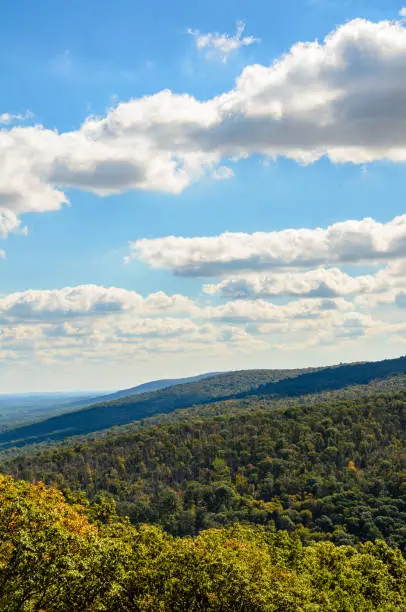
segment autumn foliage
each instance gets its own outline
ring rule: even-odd
[[[305,546],[296,534],[243,525],[205,531],[196,537],[177,538],[167,534],[159,526],[143,525],[136,529],[116,514],[113,501],[105,499],[91,505],[82,495],[82,503],[67,502],[58,490],[0,476],[0,609],[5,612],[168,611],[250,611],[254,612],[291,611],[395,611],[404,609],[406,602],[406,564],[399,551],[391,549],[384,542],[370,543],[356,547],[336,546],[328,541]]]

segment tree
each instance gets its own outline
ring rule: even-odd
[[[100,539],[96,526],[90,524],[81,507],[74,508],[67,504],[59,491],[47,488],[41,484],[35,486],[22,482],[16,482],[9,477],[0,476],[0,609],[7,612],[50,610],[65,612],[82,612],[92,606],[94,610],[102,609],[100,603],[114,591],[125,554],[125,545],[109,538]]]

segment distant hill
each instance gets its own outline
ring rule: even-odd
[[[96,440],[75,440],[59,446],[47,447],[45,451],[1,461],[0,471],[18,478],[63,488],[70,500],[82,502],[84,498],[73,491],[85,492],[92,500],[108,493],[116,500],[119,512],[136,524],[159,523],[173,535],[191,535],[212,527],[218,528],[240,522],[266,525],[271,529],[294,531],[298,528],[303,541],[329,539],[340,545],[385,539],[390,546],[399,547],[406,556],[406,386],[395,389],[393,376],[387,391],[385,381],[325,393],[297,398],[272,399],[252,396],[248,399],[214,403],[182,411],[196,415],[182,421],[153,425],[149,420],[139,427],[135,422]],[[220,415],[209,416],[207,412],[219,406]],[[379,568],[372,567],[374,577],[379,575]],[[406,377],[397,376],[403,386]],[[170,420],[176,413],[166,415]],[[320,610],[332,609],[322,605]]]
[[[148,392],[150,392],[172,387],[180,384],[184,384],[198,381],[205,378],[209,378],[217,375],[220,373],[208,373],[189,377],[181,378],[156,380],[141,384],[135,387],[119,391],[106,395],[100,396],[91,403],[114,400],[137,395]]]
[[[365,385],[374,380],[383,379],[406,373],[406,356],[401,358],[372,362],[346,364],[325,368],[315,371],[302,373],[293,379],[274,381],[265,384],[250,392],[249,395],[281,397],[291,397],[337,390],[345,387],[357,385]],[[248,395],[243,393],[241,397]]]
[[[63,439],[73,436],[84,435],[141,420],[160,414],[164,415],[178,410],[225,400],[261,397],[282,398],[304,396],[337,390],[359,385],[367,385],[372,381],[391,379],[391,386],[399,375],[400,387],[404,388],[404,378],[400,376],[406,374],[406,357],[382,361],[339,365],[324,368],[301,370],[252,370],[226,373],[202,377],[193,382],[178,384],[154,391],[139,392],[140,386],[130,396],[113,399],[106,398],[84,409],[67,413],[33,424],[16,428],[0,433],[0,451],[11,447]]]
[[[175,385],[154,391],[139,393],[135,387],[136,392],[129,396],[111,400],[107,398],[83,409],[59,415],[43,421],[5,431],[0,434],[0,449],[45,441],[57,440],[76,435],[82,435],[143,419],[161,413],[168,413],[179,409],[227,398],[253,390],[268,382],[296,376],[305,370],[248,370],[201,377],[193,382]]]
[[[54,393],[50,392],[48,393],[29,393],[7,394],[0,394],[0,429],[4,429],[24,422],[43,419],[65,410],[72,410],[72,407],[87,405],[94,402],[98,395],[96,392],[86,392]]]
[[[0,431],[36,422],[72,411],[81,409],[93,404],[137,395],[145,392],[168,388],[175,385],[192,382],[218,374],[216,373],[209,373],[185,378],[157,380],[148,382],[131,388],[110,393],[86,392],[65,392],[0,394]]]

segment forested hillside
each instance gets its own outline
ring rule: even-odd
[[[164,533],[159,527],[143,526],[136,529],[116,516],[113,504],[104,500],[91,506],[84,497],[81,505],[68,503],[59,491],[0,477],[0,609],[5,612],[155,612],[160,611],[186,612],[284,612],[370,612],[374,611],[393,612],[403,610],[406,599],[406,564],[400,553],[381,542],[338,547],[328,541],[303,545],[299,535],[260,527],[236,526],[205,531],[196,537],[174,538]]]
[[[299,528],[306,530],[306,539],[320,538],[348,544],[381,538],[391,545],[406,549],[406,391],[338,396],[316,402],[290,401],[288,407],[255,399],[222,403],[223,415],[215,418],[195,418],[184,422],[140,428],[101,439],[48,450],[38,455],[4,462],[0,470],[30,481],[41,480],[68,490],[84,491],[93,500],[103,491],[117,499],[119,511],[135,524],[146,522],[161,524],[167,531],[177,535],[195,534],[203,529],[228,525],[237,521],[278,527],[292,532]]]
[[[30,425],[14,429],[0,433],[0,449],[9,447],[41,442],[45,440],[57,440],[76,435],[82,435],[143,419],[159,413],[168,413],[175,410],[216,400],[248,392],[271,380],[279,380],[296,376],[304,370],[249,370],[238,372],[232,372],[201,379],[195,382],[174,386],[160,390],[110,401],[100,402],[84,409],[55,417]]]
[[[109,401],[166,388],[177,385],[195,381],[216,375],[212,373],[177,379],[164,379],[147,382],[134,387],[106,394],[94,392],[50,393],[0,394],[0,431],[18,427],[54,417],[61,414],[79,410],[96,403]]]
[[[103,433],[93,439],[76,439],[38,452],[1,460],[0,479],[0,609],[9,612],[173,611],[334,612],[397,612],[406,608],[406,384],[403,359],[386,362],[340,366],[315,373],[254,371],[219,376],[114,403],[145,417]],[[76,413],[82,415],[109,409],[107,404]],[[284,389],[283,375],[289,375],[290,397]],[[257,388],[272,376],[275,383]]]
[[[292,380],[288,379],[269,382],[250,392],[250,395],[296,396],[334,390],[354,385],[365,385],[374,380],[378,380],[397,375],[406,374],[406,356],[401,358],[374,362],[343,364],[338,366],[325,368],[310,372],[305,372],[300,374]]]
[[[38,393],[16,394],[0,394],[0,431],[23,424],[48,418],[64,412],[70,412],[86,405],[93,404],[96,398],[94,393]]]
[[[190,377],[174,379],[161,379],[147,382],[134,387],[122,390],[103,396],[96,398],[97,402],[106,401],[110,401],[133,396],[162,389],[164,389],[178,385],[194,382],[206,378],[212,378],[220,373],[209,373],[207,374],[198,375]]]
[[[8,430],[0,433],[0,451],[9,448],[47,441],[61,440],[71,436],[84,435],[148,418],[154,415],[170,413],[177,410],[233,398],[268,397],[279,398],[296,397],[337,390],[357,385],[363,385],[406,374],[406,357],[388,360],[373,363],[350,364],[324,368],[301,370],[257,370],[225,373],[201,378],[194,382],[177,385],[147,393],[143,393],[110,401],[102,401],[81,410],[67,413],[33,424]]]

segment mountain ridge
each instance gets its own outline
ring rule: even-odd
[[[138,525],[144,523],[160,524],[174,536],[194,535],[203,529],[221,527],[239,522],[267,525],[298,532],[306,539],[327,538],[340,545],[382,539],[406,552],[406,486],[405,474],[406,462],[406,386],[403,376],[402,387],[379,393],[363,393],[355,386],[348,395],[334,394],[326,398],[310,397],[308,403],[296,398],[285,403],[251,396],[250,401],[236,400],[226,402],[222,413],[211,417],[203,414],[192,419],[136,428],[128,427],[99,439],[69,441],[66,445],[47,448],[43,452],[1,460],[1,471],[17,478],[59,487],[73,500],[80,503],[82,491],[95,501],[105,496],[116,501],[119,512]]]
[[[251,370],[223,373],[188,383],[103,402],[98,402],[80,410],[59,415],[31,425],[16,428],[0,433],[0,449],[46,441],[59,440],[78,435],[83,435],[140,420],[159,414],[164,414],[196,405],[208,404],[213,402],[264,396],[275,397],[293,397],[338,389],[354,385],[367,384],[372,380],[392,377],[398,374],[406,374],[406,357],[374,362],[367,362],[314,368],[291,370]]]
[[[6,393],[0,394],[0,430],[6,430],[28,425],[61,415],[83,409],[94,404],[138,395],[142,393],[168,388],[180,384],[184,384],[220,374],[216,372],[174,379],[161,379],[149,381],[124,390],[102,392],[92,391],[82,392],[78,391],[68,392],[46,392],[18,393],[14,394]]]
[[[185,384],[197,381],[206,378],[208,378],[222,374],[227,374],[227,372],[214,372],[212,373],[206,373],[193,376],[169,379],[159,379],[146,382],[127,389],[121,390],[103,395],[96,396],[96,400],[99,404],[100,401],[112,401],[126,397],[130,397],[134,395],[138,395],[143,393],[155,391],[172,387],[181,384]]]
[[[288,376],[294,376],[304,370],[244,370],[203,377],[193,382],[173,386],[162,389],[104,402],[97,402],[77,410],[52,417],[32,424],[14,428],[0,433],[0,449],[14,445],[18,446],[48,440],[58,440],[76,435],[86,434],[119,425],[124,425],[159,413],[163,413],[230,397],[241,391],[248,391],[271,379],[279,379]]]

